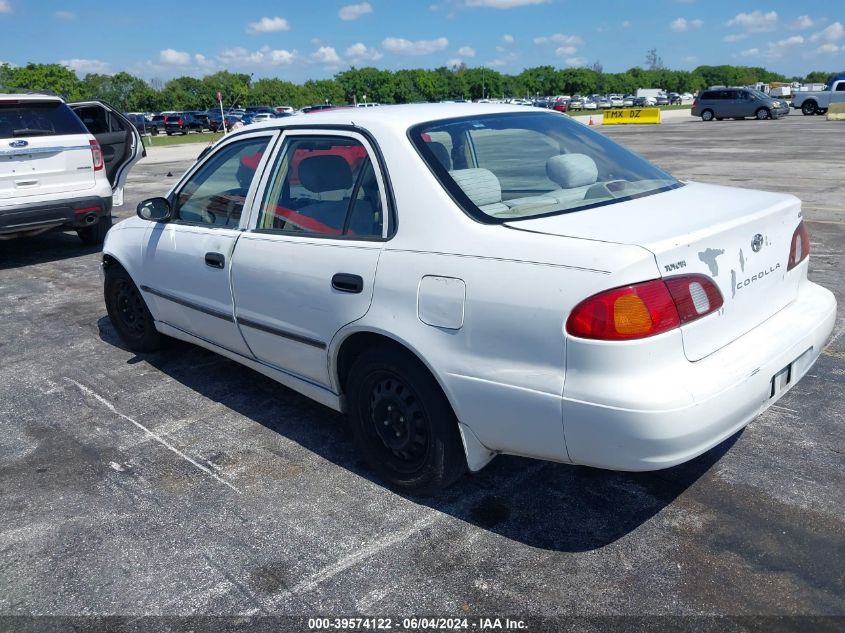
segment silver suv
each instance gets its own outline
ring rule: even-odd
[[[759,91],[746,88],[723,88],[719,89],[704,90],[694,101],[691,112],[691,116],[700,116],[704,121],[721,120],[727,118],[742,119],[748,117],[759,119],[781,118],[789,113],[789,105],[786,101],[775,99]]]
[[[0,240],[34,235],[51,230],[74,229],[85,244],[100,244],[111,225],[111,209],[123,203],[123,186],[131,166],[146,154],[141,139],[135,127],[122,115],[106,103],[96,101],[68,104],[58,97],[40,94],[0,94]]]

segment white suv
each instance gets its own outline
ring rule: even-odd
[[[65,103],[60,97],[40,94],[2,94],[0,98],[0,240],[33,235],[55,229],[74,229],[85,244],[101,244],[111,224],[111,209],[123,203],[123,186],[130,168],[146,154],[138,131],[124,116],[104,102]]]

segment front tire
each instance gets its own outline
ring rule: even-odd
[[[446,397],[437,382],[425,366],[409,353],[392,347],[374,347],[362,353],[351,366],[347,383],[350,422],[357,447],[371,468],[393,488],[401,492],[417,495],[429,495],[450,485],[462,476],[467,468],[456,417]]]
[[[76,229],[77,235],[84,244],[90,246],[99,245],[103,243],[107,232],[111,227],[112,219],[110,214],[100,217],[98,222],[92,226]]]
[[[754,115],[757,120],[765,120],[771,118],[771,112],[766,108],[759,108]]]
[[[107,310],[111,322],[123,343],[132,351],[140,353],[152,352],[161,348],[164,337],[155,329],[154,320],[139,290],[127,272],[117,264],[113,263],[105,270],[104,297]]]
[[[706,109],[701,113],[701,117],[703,121],[709,121],[713,120],[714,116],[714,114],[712,110]]]

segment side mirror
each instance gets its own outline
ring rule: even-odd
[[[173,212],[170,203],[166,198],[160,197],[156,197],[142,201],[138,206],[136,212],[139,217],[145,220],[159,222],[165,222],[171,219]]]

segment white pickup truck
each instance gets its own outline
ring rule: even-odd
[[[795,92],[792,101],[792,107],[801,110],[803,114],[808,116],[815,114],[824,115],[831,104],[838,103],[845,103],[845,75],[840,75],[830,78],[823,91]]]

